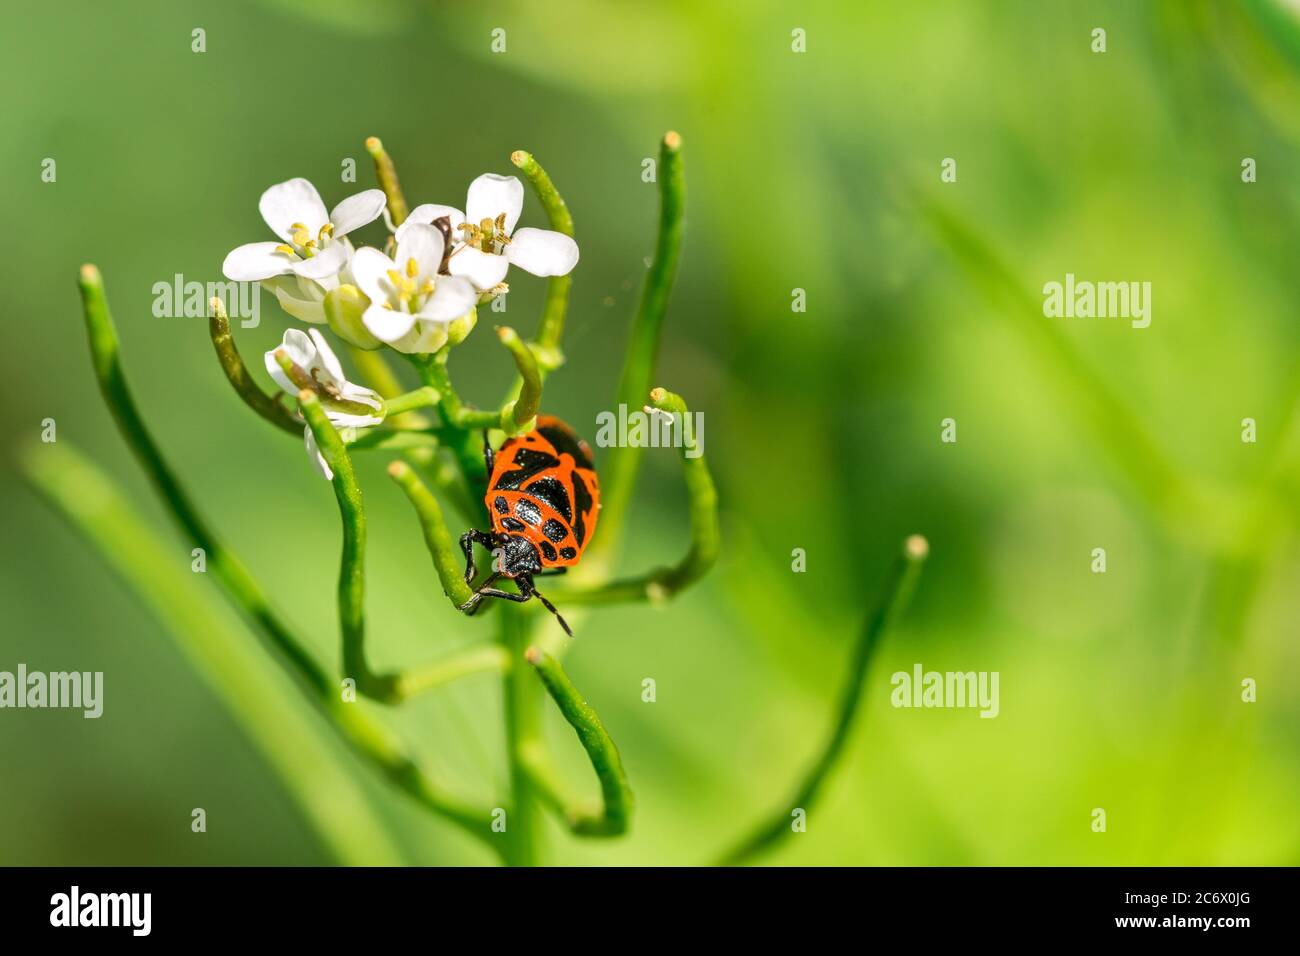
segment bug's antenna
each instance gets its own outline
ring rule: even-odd
[[[568,624],[552,603],[533,586],[532,592],[541,602],[555,617],[567,635],[571,638],[574,636]]]

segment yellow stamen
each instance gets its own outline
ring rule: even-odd
[[[296,252],[292,247],[286,244],[280,244],[275,247],[275,251],[288,255],[296,257]]]
[[[417,278],[419,271],[419,267],[417,261],[412,257],[408,259],[405,267],[406,275],[411,278]]]
[[[319,229],[318,238],[323,241],[324,239],[332,237],[334,230],[333,224],[328,222]]]

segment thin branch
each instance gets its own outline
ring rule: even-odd
[[[576,689],[557,660],[534,645],[525,653],[525,658],[536,670],[542,682],[565,718],[574,729],[595,770],[601,788],[603,809],[597,812],[575,808],[565,809],[566,823],[575,834],[586,836],[616,836],[627,832],[633,807],[633,798],[617,748],[596,713]],[[558,800],[556,789],[542,777],[542,791],[553,804]],[[530,772],[534,766],[530,759]]]
[[[540,407],[542,384],[542,378],[535,355],[511,327],[498,327],[497,332],[499,340],[510,352],[516,363],[522,384],[518,399],[506,402],[500,411],[500,427],[509,435],[521,434],[530,430],[533,426]]]
[[[235,556],[220,545],[164,460],[144,424],[128,388],[121,365],[119,339],[107,303],[100,274],[93,265],[85,265],[80,272],[80,288],[91,355],[100,390],[128,446],[189,540],[206,553],[208,567],[225,583],[235,602],[262,626],[270,639],[317,693],[333,694],[333,681],[273,613],[255,581]]]
[[[496,644],[491,644],[472,647],[427,664],[412,668],[397,675],[394,686],[393,701],[401,701],[472,675],[488,672],[503,673],[510,665],[510,658],[505,649]]]
[[[408,207],[402,192],[394,164],[379,138],[372,136],[365,141],[366,149],[374,162],[376,177],[387,198],[389,216],[394,227],[401,225],[408,215]]]
[[[869,666],[885,634],[905,607],[914,588],[922,564],[929,552],[926,538],[914,534],[905,541],[901,554],[892,566],[877,604],[865,623],[856,647],[835,721],[820,753],[807,772],[788,803],[719,860],[722,865],[736,865],[765,850],[792,832],[791,815],[796,808],[808,811],[843,750],[859,710]]]
[[[574,225],[569,209],[548,175],[531,154],[522,150],[516,150],[510,160],[523,173],[546,212],[552,229],[570,237],[574,236]],[[563,360],[558,354],[563,332],[572,278],[570,274],[550,278],[536,342],[541,349],[556,353],[552,358],[555,364],[548,362],[545,371],[553,370]]]
[[[436,450],[440,445],[436,432],[426,429],[408,430],[386,427],[358,428],[352,433],[351,440],[346,443],[354,450],[431,451]]]
[[[333,679],[273,612],[265,594],[237,557],[210,530],[162,456],[142,420],[128,388],[121,368],[119,339],[109,311],[100,274],[93,265],[85,265],[80,272],[80,290],[93,365],[101,391],[120,432],[174,520],[191,544],[204,550],[208,567],[233,604],[256,623],[275,649],[289,662],[291,672],[300,678],[347,742],[424,807],[460,825],[466,832],[497,850],[500,844],[491,838],[491,815],[444,793],[414,763],[390,729],[353,704],[345,703]]]
[[[209,301],[212,312],[209,321],[210,337],[225,376],[236,392],[246,405],[268,422],[296,436],[301,436],[303,426],[279,400],[268,395],[258,386],[249,373],[235,344],[224,304],[220,298],[214,297]]]
[[[331,482],[339,509],[342,526],[342,549],[337,595],[342,648],[343,676],[355,679],[358,692],[380,699],[389,699],[392,693],[392,675],[378,675],[369,669],[365,652],[365,614],[364,609],[366,520],[362,495],[349,454],[342,439],[328,418],[317,394],[310,389],[302,389],[298,395],[299,407],[333,476]],[[275,356],[283,362],[289,359],[281,350]]]
[[[660,220],[655,254],[643,287],[616,396],[616,405],[638,408],[651,385],[658,354],[662,328],[680,257],[682,241],[685,188],[680,135],[669,131],[662,140],[657,175],[660,194]],[[621,539],[642,453],[639,446],[625,445],[611,449],[603,468],[601,534],[593,543],[586,559],[595,568],[607,566]]]
[[[163,540],[130,505],[125,494],[110,478],[66,442],[26,447],[19,461],[26,479],[98,553],[164,625],[163,629],[232,714],[252,743],[259,749],[341,863],[353,865],[399,865],[402,855],[356,776],[321,723],[301,707],[288,675],[268,665],[266,650],[216,597],[201,575],[193,574],[173,543]]]
[[[691,541],[686,555],[676,565],[657,569],[640,576],[569,590],[556,587],[551,597],[556,603],[594,605],[646,600],[658,602],[671,598],[703,577],[716,561],[720,550],[720,525],[717,508],[717,494],[700,442],[703,437],[696,434],[694,420],[682,397],[657,387],[650,394],[653,410],[671,415],[680,430],[683,476],[687,487],[691,529]]]
[[[385,411],[387,415],[396,415],[413,410],[437,405],[441,398],[440,394],[435,388],[425,386],[391,397],[385,397]]]
[[[473,591],[463,578],[463,569],[458,565],[457,551],[448,532],[440,505],[436,499],[406,462],[396,461],[389,465],[388,472],[410,501],[420,522],[426,545],[429,551],[444,592],[453,605],[458,607],[470,600]]]

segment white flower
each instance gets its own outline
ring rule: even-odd
[[[450,206],[424,204],[413,209],[404,223],[431,223],[442,217],[449,218],[453,237],[457,239],[447,263],[451,275],[468,277],[480,292],[488,292],[505,279],[509,265],[513,264],[537,276],[567,275],[579,261],[579,249],[574,239],[559,232],[528,227],[514,231],[525,199],[523,185],[517,178],[488,173],[478,177],[470,184],[464,213]]]
[[[335,428],[362,427],[380,424],[384,416],[384,402],[377,392],[347,381],[340,363],[321,333],[314,328],[305,333],[296,329],[287,329],[279,347],[265,353],[265,364],[268,372],[280,387],[291,394],[296,394],[303,388],[311,388],[320,396],[322,409]],[[304,438],[309,457],[323,477],[332,480],[333,474],[320,451],[310,427],[306,427]],[[285,351],[303,377],[296,382],[282,369],[276,358],[276,352],[281,349]]]
[[[364,247],[355,253],[350,268],[356,284],[372,302],[361,318],[364,326],[372,335],[401,352],[420,353],[435,351],[447,340],[447,324],[471,311],[478,303],[478,294],[473,284],[465,278],[439,274],[445,249],[443,234],[433,225],[404,223],[396,232],[396,258],[392,259],[377,249]]]
[[[323,283],[328,291],[330,283],[347,264],[353,250],[345,238],[348,234],[378,218],[385,206],[385,194],[379,189],[366,190],[343,200],[328,213],[315,187],[307,179],[295,178],[268,188],[259,199],[259,210],[266,223],[282,241],[249,243],[238,247],[229,253],[222,264],[226,278],[236,281],[261,281],[280,276],[295,276],[304,281],[297,283],[307,295],[305,301],[313,299],[307,283]],[[284,303],[280,288],[287,285],[286,293],[294,287],[292,283],[280,283],[275,291]]]

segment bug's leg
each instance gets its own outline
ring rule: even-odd
[[[485,579],[482,586],[471,595],[471,596],[465,603],[458,605],[458,609],[472,616],[480,605],[483,597],[482,590],[488,587],[502,576],[499,572],[495,572]]]
[[[521,592],[526,598],[535,596],[549,612],[553,614],[567,635],[572,638],[573,634],[568,624],[552,603],[536,589],[531,575],[527,576],[521,576],[518,580]]]
[[[486,549],[492,550],[496,543],[494,535],[471,528],[460,537],[460,545],[468,563],[464,579],[466,583],[472,583],[477,573],[473,558],[473,545],[476,541]]]
[[[538,591],[532,587],[532,595],[537,597],[544,607],[554,615],[556,619],[567,635],[572,639],[574,635],[569,626],[564,618],[550,601]]]
[[[494,468],[494,452],[489,442],[488,430],[483,428],[483,454],[487,476],[490,481]]]
[[[529,599],[530,595],[505,591],[485,586],[478,589],[471,601],[460,607],[462,608],[475,606],[483,597],[491,597],[503,599],[518,603],[526,603]]]
[[[460,545],[464,553],[467,564],[464,579],[466,583],[471,583],[476,575],[476,569],[473,554],[473,543],[479,532],[472,529],[463,534],[460,538]]]

